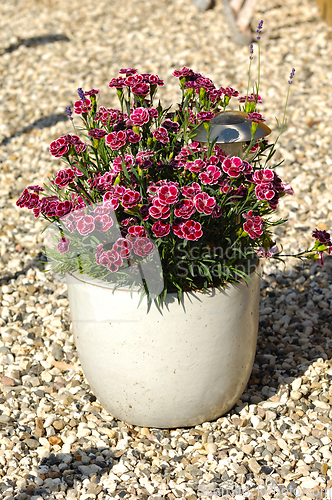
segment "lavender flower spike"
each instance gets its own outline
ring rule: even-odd
[[[253,60],[253,43],[251,43],[250,46],[250,60]]]
[[[259,35],[262,33],[263,20],[261,20],[258,25],[257,28],[256,33]],[[261,38],[260,35],[259,37],[258,35],[256,38],[258,40],[262,39]]]
[[[82,88],[78,88],[77,91],[78,89],[78,94],[81,100],[85,101],[86,97],[85,98],[85,94]]]
[[[71,107],[69,106],[68,105],[65,109],[65,111],[70,120],[73,120]]]
[[[290,84],[294,83],[292,81],[294,77],[295,72],[295,68],[293,68],[290,74],[290,78],[289,76],[290,80],[287,82]]]

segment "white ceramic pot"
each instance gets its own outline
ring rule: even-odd
[[[128,423],[141,426],[163,428],[194,426],[206,421],[214,420],[231,409],[243,392],[252,370],[257,340],[260,280],[258,274],[252,274],[249,286],[243,283],[229,286],[222,292],[216,291],[208,293],[186,293],[182,305],[177,302],[176,294],[169,294],[165,305],[161,311],[153,304],[148,311],[145,299],[138,309],[138,292],[133,293],[133,299],[128,290],[113,290],[104,283],[98,284],[85,276],[67,275],[69,298],[75,341],[84,373],[95,395],[106,410],[116,417]]]

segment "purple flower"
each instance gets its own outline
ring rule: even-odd
[[[136,166],[143,170],[147,169],[153,165],[153,160],[150,158],[153,158],[154,153],[155,152],[147,150],[149,151],[141,151],[137,154],[136,159]]]
[[[231,197],[232,202],[236,203],[246,198],[248,193],[248,189],[246,186],[242,185],[240,186],[232,192]]]
[[[143,205],[139,208],[140,215],[141,213],[142,218],[144,221],[148,220],[149,216],[149,211],[150,205],[145,205],[147,204]]]
[[[186,88],[191,89],[189,88],[197,89],[198,87],[195,81],[189,81],[184,83],[185,87]]]
[[[293,68],[290,74],[290,78],[289,76],[290,80],[287,82],[290,84],[294,83],[292,81],[294,77],[295,72],[295,68]]]
[[[256,32],[259,36],[262,33],[263,20],[261,20],[258,25],[257,28]],[[258,39],[256,40],[260,40],[261,38],[260,36],[255,37]]]
[[[213,83],[209,78],[199,77],[195,82],[198,88],[203,88],[208,91],[216,90],[215,89],[215,87]]]
[[[78,88],[77,91],[80,98],[80,99],[84,101],[86,98],[85,99],[85,94],[82,88]]]
[[[70,120],[73,120],[72,115],[72,111],[70,106],[67,106],[65,109],[65,111]]]
[[[253,43],[251,43],[250,46],[250,60],[253,60]]]
[[[156,108],[148,108],[149,113],[150,117],[151,118],[158,119],[158,112]]]
[[[312,233],[312,238],[313,236],[316,240],[316,244],[317,244],[317,240],[322,245],[324,245],[328,247],[328,253],[331,253],[332,245],[332,244],[330,236],[330,233],[326,232],[328,231],[315,229]],[[319,265],[323,266],[324,262],[323,261],[324,255],[324,251],[318,250],[317,254],[319,255],[319,260],[320,258]]]

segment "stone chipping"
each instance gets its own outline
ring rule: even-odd
[[[332,312],[332,259],[327,257],[325,266],[290,259],[285,266],[266,261],[262,281],[258,344],[254,367],[244,394],[232,410],[218,420],[190,428],[158,429],[135,427],[118,420],[101,408],[83,375],[72,334],[66,285],[46,272],[41,258],[43,222],[14,204],[26,185],[41,183],[62,165],[48,154],[49,142],[72,130],[64,109],[75,102],[77,87],[101,89],[100,104],[115,107],[117,98],[107,83],[124,66],[159,75],[166,83],[159,94],[165,103],[177,102],[179,92],[172,71],[188,66],[212,79],[217,85],[232,86],[244,94],[247,86],[248,47],[235,46],[219,0],[213,9],[201,11],[189,0],[103,0],[93,3],[83,0],[4,0],[0,5],[0,421],[0,499],[8,500],[177,499],[328,498],[332,496]],[[265,28],[262,40],[261,92],[263,103],[260,110],[276,136],[275,117],[282,118],[290,71],[296,68],[287,111],[288,125],[280,139],[275,161],[286,160],[277,168],[282,179],[292,184],[295,194],[280,201],[279,215],[289,221],[274,231],[277,243],[282,244],[286,253],[292,254],[311,245],[311,231],[316,227],[332,231],[332,159],[329,152],[332,133],[332,31],[320,17],[314,0],[259,1],[252,22],[253,29],[262,18]],[[258,70],[255,58],[251,72]]]

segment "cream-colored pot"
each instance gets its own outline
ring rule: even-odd
[[[223,292],[217,291],[206,293],[186,293],[182,305],[177,302],[176,294],[168,294],[165,307],[160,310],[153,304],[148,311],[146,299],[138,308],[139,293],[134,293],[132,299],[129,290],[113,290],[104,283],[92,281],[85,276],[67,275],[69,298],[75,341],[84,373],[95,395],[106,410],[119,419],[131,424],[148,427],[167,428],[192,426],[218,418],[232,408],[243,392],[250,376],[254,360],[257,340],[260,280],[258,274],[252,274],[249,286],[243,283],[229,286]]]

